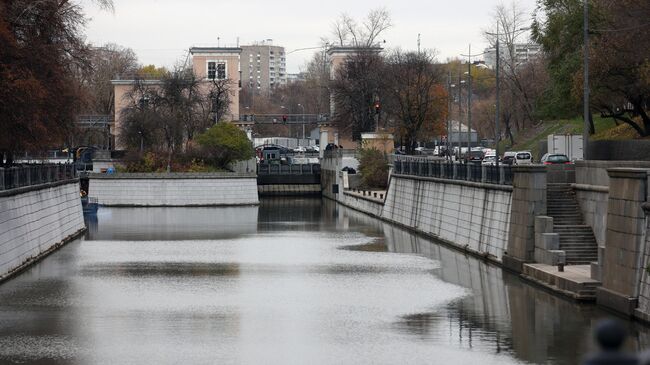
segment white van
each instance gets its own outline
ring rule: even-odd
[[[520,165],[528,165],[532,164],[532,155],[530,151],[518,151],[515,156],[514,162],[516,162],[513,164]]]

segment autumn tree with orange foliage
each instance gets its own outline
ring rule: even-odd
[[[444,86],[445,79],[443,66],[435,63],[434,55],[429,51],[415,52],[403,52],[398,50],[392,53],[387,59],[384,73],[387,77],[386,98],[384,102],[384,109],[390,116],[394,124],[395,137],[402,141],[408,153],[413,153],[418,141],[431,139],[436,136],[444,134],[444,129],[448,111],[448,94]]]

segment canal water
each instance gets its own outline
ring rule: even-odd
[[[88,221],[89,231],[85,238],[72,242],[16,278],[0,285],[0,363],[46,364],[515,364],[530,363],[575,364],[592,348],[591,333],[596,321],[608,315],[590,305],[578,305],[529,285],[501,269],[355,211],[318,199],[266,199],[257,207],[205,208],[101,208],[96,217]],[[627,347],[636,351],[650,344],[649,329],[627,321],[632,336]]]

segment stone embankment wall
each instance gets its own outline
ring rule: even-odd
[[[479,183],[410,176],[393,175],[382,214],[382,218],[419,231],[497,261],[501,261],[508,237],[512,199],[512,187]]]
[[[0,191],[0,282],[36,261],[83,232],[85,228],[79,192],[79,184],[77,179],[26,187],[4,191]]]
[[[255,175],[247,174],[223,173],[164,173],[160,174],[93,174],[89,176],[89,196],[97,198],[100,205],[109,206],[218,206],[251,205],[259,204],[257,183]]]
[[[334,156],[321,160],[321,176],[323,196],[357,210],[441,240],[449,244],[496,261],[501,261],[508,239],[512,198],[512,187],[474,182],[392,174],[384,203],[379,199],[354,193],[345,189],[345,183],[342,160]]]
[[[585,223],[592,228],[599,247],[605,247],[607,225],[607,218],[610,180],[608,174],[608,168],[650,168],[650,162],[646,161],[603,161],[589,160],[587,161],[576,161],[575,183],[573,186],[582,211]]]

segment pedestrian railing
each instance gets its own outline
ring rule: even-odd
[[[25,165],[6,168],[0,168],[0,191],[35,185],[60,181],[71,179],[77,177],[76,172],[75,165],[71,164],[36,164],[32,165]]]
[[[320,174],[320,164],[281,164],[259,163],[257,170],[258,175],[309,175]]]
[[[479,163],[456,163],[443,160],[436,160],[425,158],[406,156],[395,156],[393,163],[393,173],[395,174],[458,180],[501,185],[512,185],[513,177],[512,169],[510,165],[501,165],[497,166],[487,165],[482,165]]]

